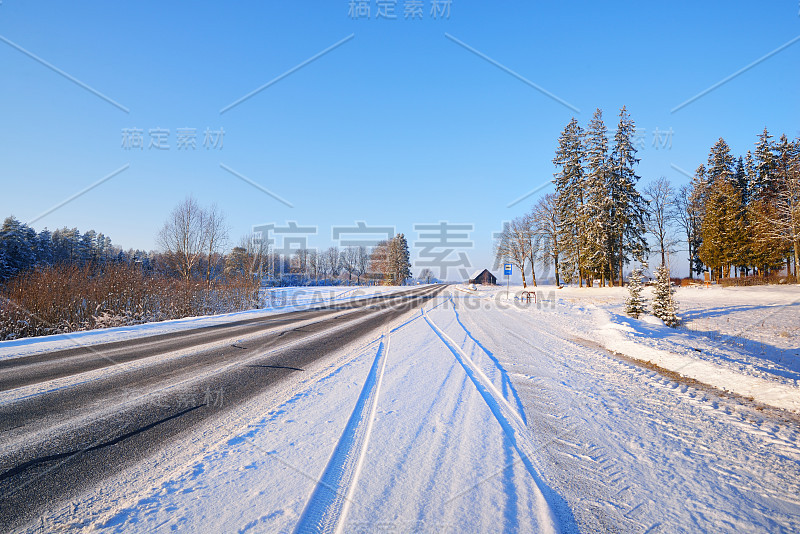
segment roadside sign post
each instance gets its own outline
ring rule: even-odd
[[[504,275],[506,276],[507,280],[507,299],[508,301],[509,285],[509,277],[512,273],[512,264],[510,263],[505,263],[504,266]]]

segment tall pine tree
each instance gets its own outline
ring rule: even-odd
[[[743,222],[743,210],[739,191],[732,183],[730,178],[724,178],[715,181],[710,185],[706,197],[704,215],[701,228],[702,243],[698,251],[702,262],[714,270],[715,278],[730,276],[731,265],[741,265],[747,262],[746,254],[747,248],[747,236]]]
[[[753,199],[769,201],[774,197],[776,181],[775,176],[776,164],[773,143],[766,127],[758,137],[753,156],[754,173],[752,187]]]
[[[585,132],[585,191],[584,195],[585,205],[584,213],[586,224],[586,265],[589,272],[589,285],[593,278],[597,277],[604,281],[607,278],[612,279],[614,270],[611,259],[612,249],[610,232],[611,228],[610,214],[611,210],[611,199],[609,193],[608,146],[607,131],[602,118],[602,112],[598,107]]]
[[[582,287],[585,267],[586,222],[584,212],[584,192],[585,188],[583,172],[583,131],[574,116],[559,137],[559,143],[553,163],[558,167],[553,179],[556,189],[556,203],[560,221],[559,241],[561,249],[561,260],[560,272],[565,281],[569,282],[577,278]]]
[[[635,124],[628,113],[625,106],[620,110],[618,127],[614,137],[614,144],[610,159],[609,189],[611,202],[610,223],[611,248],[613,252],[613,260],[618,269],[619,285],[623,285],[623,268],[633,254],[647,251],[645,220],[646,216],[645,201],[635,188],[639,178],[634,169],[640,160],[636,157],[637,150],[633,143],[635,132]]]

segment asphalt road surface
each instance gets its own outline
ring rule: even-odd
[[[306,366],[375,331],[439,294],[444,286],[434,286],[294,312],[175,333],[71,349],[0,361],[0,392],[41,385],[41,391],[0,405],[0,531],[7,531],[30,522],[51,507],[101,483],[107,477],[144,458],[204,420],[235,407],[257,395],[301,377]]]

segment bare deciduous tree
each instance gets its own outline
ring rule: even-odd
[[[295,251],[294,258],[293,271],[302,277],[306,275],[308,271],[308,267],[309,249],[304,248],[300,248]]]
[[[531,276],[531,283],[535,288],[537,285],[535,270],[536,263],[539,263],[541,250],[541,238],[534,230],[535,222],[531,214],[523,216],[522,221],[525,226],[528,242],[528,253],[530,262]]]
[[[525,275],[525,267],[529,257],[529,249],[530,245],[529,234],[529,228],[523,217],[518,217],[506,225],[500,235],[495,244],[495,254],[498,260],[511,263],[519,269],[522,275],[523,287],[527,287]]]
[[[368,267],[369,267],[370,255],[367,250],[365,246],[360,246],[356,249],[357,251],[355,263],[356,268],[354,272],[357,277],[357,282],[360,286],[360,277],[367,273]]]
[[[348,280],[351,281],[353,274],[358,270],[358,248],[353,246],[348,246],[341,252],[341,263],[342,267],[348,274]]]
[[[419,275],[419,279],[424,281],[429,284],[435,279],[434,274],[431,269],[427,268],[423,268]]]
[[[225,275],[235,274],[256,276],[260,281],[267,266],[267,246],[263,241],[252,234],[241,237],[238,245],[231,250],[226,257],[225,266]]]
[[[308,256],[308,265],[309,277],[313,278],[315,282],[319,279],[320,255],[315,249],[309,251]]]
[[[340,252],[338,247],[333,246],[326,249],[324,253],[326,260],[327,266],[329,270],[331,278],[336,279],[341,271]]]
[[[173,209],[157,237],[158,244],[164,250],[166,259],[170,266],[185,280],[189,280],[195,267],[202,257],[208,244],[204,211],[193,197],[188,197]]]
[[[214,203],[207,209],[201,211],[205,236],[207,255],[206,278],[206,283],[210,285],[212,265],[212,259],[223,249],[228,238],[228,229],[223,215]]]
[[[662,176],[645,187],[643,196],[647,202],[647,229],[655,238],[658,251],[661,257],[661,265],[667,265],[667,259],[670,253],[674,252],[674,248],[677,242],[672,232],[671,223],[676,218],[675,201],[675,192],[669,181]]]
[[[171,268],[185,280],[189,280],[195,271],[202,268],[201,264],[204,256],[206,261],[205,277],[206,283],[210,283],[212,267],[218,260],[228,237],[228,232],[223,213],[214,205],[206,209],[200,206],[191,195],[173,209],[157,237],[157,243],[164,250],[166,258]]]
[[[552,264],[554,269],[556,284],[560,286],[560,275],[559,271],[560,251],[559,242],[560,222],[559,211],[554,194],[547,194],[535,204],[529,216],[532,232],[538,237],[541,250],[540,261],[546,269]]]
[[[692,198],[692,190],[690,185],[682,185],[675,198],[676,204],[676,208],[674,214],[674,219],[683,231],[685,236],[687,247],[689,267],[689,277],[691,278],[695,270],[695,259],[699,245],[700,224],[701,220],[694,202]]]

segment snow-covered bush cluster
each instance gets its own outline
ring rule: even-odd
[[[652,303],[652,314],[663,321],[668,327],[676,327],[681,323],[677,315],[677,302],[675,301],[669,267],[662,265],[656,269],[656,284],[654,288]],[[643,291],[642,280],[642,269],[638,267],[633,269],[629,277],[628,290],[629,295],[626,301],[626,312],[629,316],[637,318],[647,313],[645,296],[641,295]]]
[[[646,304],[646,300],[642,294],[643,289],[642,280],[642,268],[636,267],[630,273],[628,287],[629,295],[626,301],[626,313],[630,316],[636,318],[647,313]]]
[[[662,265],[656,270],[656,285],[654,291],[652,309],[654,316],[660,319],[669,327],[675,327],[679,325],[680,321],[676,314],[677,310],[677,305],[674,298],[674,290],[670,278],[670,272],[669,267]]]

